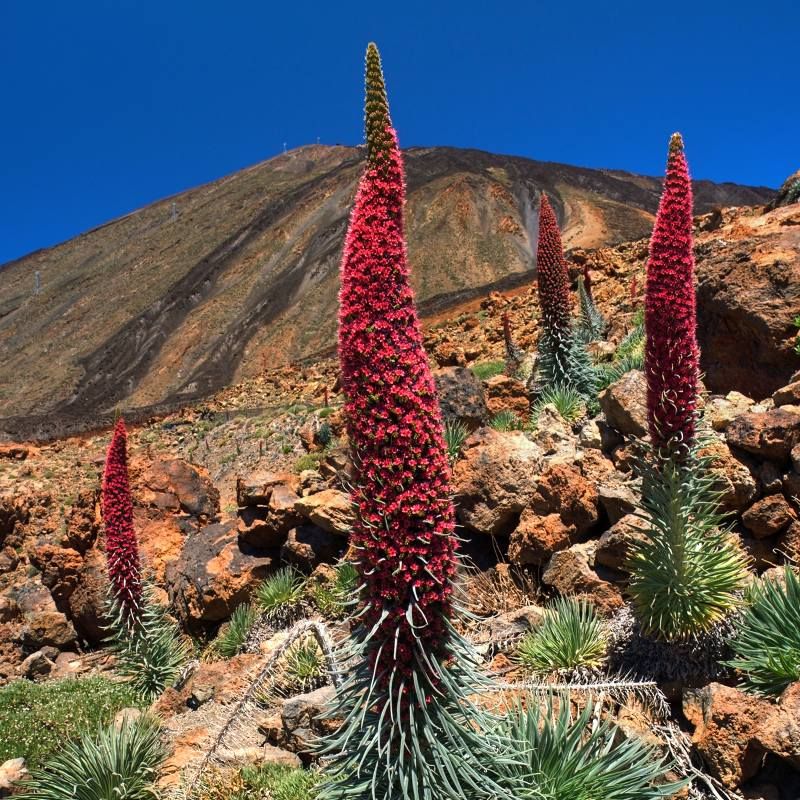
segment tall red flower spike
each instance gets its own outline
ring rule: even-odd
[[[127,459],[127,435],[124,421],[120,418],[116,425],[107,455],[102,487],[102,508],[106,537],[106,553],[109,577],[114,595],[125,613],[130,617],[137,617],[140,606],[142,590],[138,544],[133,525],[133,507],[129,483]]]
[[[695,441],[695,421],[698,398],[699,351],[696,338],[696,307],[693,252],[692,189],[681,135],[675,132],[670,141],[666,177],[651,241],[647,272],[645,307],[646,342],[645,349],[645,367],[648,389],[647,395],[649,427],[654,449],[664,456],[685,452]]]
[[[584,285],[588,298],[593,301],[593,296],[592,291],[593,283],[589,266],[587,263],[583,268]]]
[[[403,217],[405,197],[404,172],[396,135],[391,126],[377,49],[371,44],[367,55],[367,96],[366,105],[367,163],[357,193],[343,252],[339,320],[339,355],[348,431],[356,468],[358,520],[350,540],[358,548],[365,587],[365,626],[378,626],[371,655],[379,681],[411,679],[413,653],[419,642],[434,659],[447,635],[445,620],[450,613],[451,583],[456,568],[453,508],[450,501],[449,464],[443,439],[441,415],[433,379],[423,345],[409,279]]]
[[[538,293],[542,314],[543,327],[566,342],[569,336],[571,307],[569,289],[569,278],[567,262],[564,257],[560,232],[555,215],[546,195],[542,193],[540,208],[537,260],[537,275]]]

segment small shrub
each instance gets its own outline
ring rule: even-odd
[[[469,431],[465,424],[455,418],[445,420],[443,429],[446,448],[451,464],[455,462],[460,454],[463,443],[469,435]]]
[[[507,787],[507,796],[522,800],[652,800],[672,797],[686,782],[667,784],[663,779],[671,766],[660,757],[657,748],[646,745],[639,739],[620,736],[612,723],[605,719],[593,726],[591,703],[574,720],[571,715],[569,698],[561,697],[556,712],[552,698],[543,709],[532,697],[524,708],[520,705],[506,716],[501,723],[501,733],[510,744],[511,758],[497,761],[497,782]]]
[[[65,742],[111,721],[119,709],[137,705],[138,700],[131,687],[123,683],[113,682],[102,676],[76,679],[71,678],[38,684],[25,680],[17,680],[0,689],[0,763],[10,758],[25,757],[28,770],[36,770],[51,753],[60,749]]]
[[[546,610],[541,624],[525,636],[518,645],[516,660],[530,673],[546,673],[556,671],[569,671],[581,668],[596,669],[603,663],[607,649],[607,640],[602,621],[597,616],[593,606],[585,601],[572,598],[559,598]]]
[[[231,658],[240,652],[258,619],[258,612],[251,604],[242,604],[234,610],[228,623],[224,626],[211,646],[213,652],[218,654],[224,658]]]
[[[574,387],[558,385],[545,387],[539,396],[534,406],[531,417],[532,421],[536,421],[543,408],[547,405],[553,405],[566,422],[574,422],[586,413],[586,407],[583,398]]]
[[[755,694],[775,697],[781,694],[791,683],[800,680],[800,577],[787,565],[784,572],[784,583],[771,579],[762,580],[751,589],[747,596],[748,604],[737,627],[736,633],[729,643],[736,657],[727,663],[743,673],[743,688]]]
[[[489,423],[490,427],[498,431],[509,431],[520,430],[522,426],[521,420],[515,412],[511,410],[501,410],[493,416]]]
[[[323,422],[317,431],[316,436],[316,441],[324,448],[328,446],[333,440],[333,432],[329,422]]]
[[[150,717],[144,716],[134,720],[124,722],[118,727],[109,725],[95,732],[85,733],[77,742],[62,742],[57,753],[43,766],[32,772],[31,778],[22,785],[23,793],[18,800],[131,800],[158,800],[154,784],[158,767],[166,755],[157,723]]]
[[[478,363],[471,366],[471,370],[479,380],[486,380],[497,375],[501,375],[505,373],[505,361],[488,361]]]
[[[294,569],[286,567],[279,570],[264,580],[255,593],[255,601],[265,620],[273,626],[285,626],[294,621],[302,610],[304,587],[304,580]]]

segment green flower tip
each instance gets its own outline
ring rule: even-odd
[[[381,160],[381,155],[385,155],[392,146],[392,140],[387,129],[391,127],[388,103],[380,56],[377,46],[371,42],[367,45],[366,58],[365,97],[365,130],[368,160],[372,163],[376,163]]]
[[[672,134],[670,139],[669,150],[670,154],[677,152],[683,152],[684,148],[684,144],[682,136],[678,131]]]

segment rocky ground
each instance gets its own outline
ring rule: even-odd
[[[502,317],[507,314],[516,343],[533,350],[539,330],[533,286],[492,294],[428,325],[425,336],[445,413],[470,430],[453,467],[453,492],[465,552],[483,573],[466,584],[487,623],[470,633],[487,651],[487,665],[505,674],[507,642],[534,622],[548,596],[585,595],[614,626],[625,622],[625,550],[641,525],[634,513],[639,488],[631,470],[635,441],[646,434],[644,375],[631,370],[599,396],[600,413],[568,422],[548,406],[532,421],[530,393],[522,383],[501,373],[481,379],[483,365],[504,359]],[[183,627],[201,643],[209,640],[259,583],[282,563],[318,576],[346,552],[351,511],[347,493],[349,466],[334,360],[283,367],[224,390],[206,402],[133,426],[129,442],[137,530],[146,564]],[[714,466],[735,537],[751,558],[754,575],[800,558],[800,357],[794,354],[793,318],[800,312],[800,206],[772,210],[730,210],[699,217],[697,243],[701,341],[707,391],[702,412]],[[105,430],[45,443],[9,442],[0,447],[0,683],[22,677],[36,680],[109,668],[100,644],[106,583],[98,485],[110,432]],[[742,694],[730,672],[711,673],[692,661],[679,676],[665,662],[655,678],[671,705],[672,721],[687,733],[715,787],[755,799],[796,800],[800,793],[800,683],[789,688],[777,704]],[[200,758],[284,634],[276,634],[230,662],[202,662],[182,689],[167,693],[160,704],[176,747],[165,774],[167,783]],[[644,240],[595,251],[571,251],[574,277],[589,266],[596,303],[610,322],[609,342],[594,347],[597,359],[607,358],[631,326],[642,301],[647,244]],[[297,761],[311,717],[330,689],[323,688],[252,717],[251,739],[238,737],[234,758],[248,759],[267,740],[270,758]],[[515,411],[520,430],[497,430],[489,424],[496,412]],[[634,704],[622,704],[617,716],[636,729]],[[652,666],[629,661],[620,666],[653,676]]]

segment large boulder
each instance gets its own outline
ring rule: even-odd
[[[793,350],[795,330],[791,322],[800,310],[800,241],[796,227],[780,224],[782,212],[778,211],[753,223],[749,222],[699,244],[697,268],[698,337],[701,351],[701,364],[707,385],[713,392],[722,393],[736,390],[758,399],[765,398],[787,383],[799,364]]]
[[[177,506],[187,514],[200,518],[213,519],[218,516],[220,496],[210,479],[205,469],[181,459],[172,459],[153,462],[146,471],[142,479],[147,489],[143,499],[151,504],[167,508]]]
[[[180,558],[167,567],[167,576],[171,600],[175,605],[178,613],[187,626],[196,630],[206,625],[227,619],[237,606],[248,599],[251,593],[277,565],[278,555],[276,551],[257,550],[239,541],[236,522],[208,525],[186,539]]]
[[[631,370],[600,393],[599,401],[607,422],[612,427],[624,434],[640,437],[644,437],[648,433],[647,414],[647,387],[644,373],[637,370]]]
[[[774,712],[771,702],[743,693],[732,687],[714,683],[700,690],[688,690],[684,693],[683,710],[686,717],[695,728],[692,741],[711,774],[727,788],[736,790],[742,782],[751,778],[758,772],[765,754],[765,749],[759,740],[760,725]]]
[[[634,541],[646,541],[647,537],[645,532],[649,526],[647,522],[635,514],[628,514],[621,518],[610,528],[604,532],[598,541],[595,556],[596,563],[618,571],[626,571],[626,564],[629,554],[629,549]]]
[[[746,413],[733,420],[727,428],[726,435],[729,444],[763,459],[779,462],[788,462],[792,450],[800,441],[800,414],[781,408],[766,411]]]
[[[584,595],[603,613],[610,614],[622,607],[623,599],[618,589],[610,582],[596,572],[596,561],[597,541],[590,541],[573,545],[568,548],[554,553],[542,574],[542,582],[553,588],[563,596]]]
[[[497,536],[508,535],[517,525],[521,513],[534,497],[538,484],[538,475],[544,465],[544,457],[540,448],[519,431],[504,432],[482,427],[464,442],[461,456],[454,466],[453,485],[458,519],[469,532]]]
[[[470,369],[463,367],[444,367],[434,372],[435,381],[442,413],[446,420],[458,420],[467,426],[470,430],[474,430],[487,421],[488,413],[484,392],[481,382]]]
[[[349,495],[344,492],[334,489],[328,489],[298,499],[295,503],[295,510],[312,523],[325,531],[343,536],[349,535],[354,523],[354,507]]]
[[[530,402],[527,388],[523,382],[507,375],[497,375],[485,380],[484,385],[488,412],[493,415],[502,410],[510,410],[516,413],[522,419],[527,418],[530,410]]]
[[[742,522],[756,538],[764,538],[782,533],[797,519],[795,511],[781,493],[765,497],[758,501],[742,514]]]
[[[694,727],[693,743],[713,776],[729,789],[741,788],[743,783],[757,776],[765,761],[765,756],[770,754],[781,772],[795,776],[800,768],[800,681],[788,686],[777,704],[714,682],[701,690],[688,690],[684,692],[683,706],[684,714]]]
[[[729,447],[721,440],[714,438],[704,445],[702,453],[711,459],[710,469],[715,478],[716,488],[721,491],[720,504],[725,512],[739,512],[746,508],[758,494],[758,484],[750,469],[744,459],[732,453]]]

